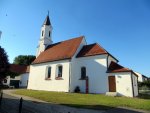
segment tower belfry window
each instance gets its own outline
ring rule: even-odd
[[[50,36],[50,30],[49,32],[49,38]]]
[[[44,33],[44,32],[43,30],[42,33],[42,37]]]

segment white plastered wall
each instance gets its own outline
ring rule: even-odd
[[[109,66],[112,61],[117,63],[116,59],[115,59],[109,55],[108,58],[108,68]]]
[[[142,76],[143,75],[137,72],[135,72],[138,76],[138,82],[143,82],[144,81]]]
[[[50,62],[39,64],[31,65],[30,68],[29,80],[28,85],[28,89],[39,90],[55,91],[68,92],[69,90],[69,67],[70,63],[69,60],[62,60],[60,61]],[[56,69],[57,65],[61,65],[63,66],[63,70],[62,75],[63,80],[58,80],[54,79],[56,78]],[[46,76],[46,70],[47,66],[50,66],[51,68],[51,80],[45,80]]]
[[[25,74],[21,74],[20,77],[20,87],[27,87],[28,83],[29,73],[23,73]]]
[[[108,63],[110,64],[111,61],[118,62],[115,59],[110,56],[109,57],[108,59],[107,58],[108,55],[107,54],[103,55],[90,56],[88,57],[76,58],[76,56],[78,53],[86,43],[85,39],[83,39],[81,44],[73,58],[72,57],[71,63],[70,76],[71,74],[70,83],[70,91],[73,92],[76,86],[79,86],[81,91],[81,92],[85,92],[86,88],[86,81],[84,80],[80,80],[81,76],[81,67],[85,66],[86,68],[86,73],[89,79],[89,93],[104,93],[108,92],[108,79],[107,81],[108,74],[106,73],[107,69],[107,60],[108,60],[109,60]]]
[[[133,91],[131,77],[131,72],[122,72],[118,73],[110,73],[109,76],[115,76],[116,82],[116,91],[119,96],[122,96],[133,97]]]
[[[71,68],[72,68],[71,73],[71,92],[73,92],[76,86],[79,86],[81,91],[81,92],[85,92],[85,88],[86,88],[85,84],[85,80],[80,80],[81,76],[81,67],[85,66],[86,68],[86,75],[88,76],[89,80],[89,93],[106,93],[108,90],[108,86],[107,75],[106,70],[107,72],[107,55],[96,55],[98,56],[82,57],[78,58],[74,58],[72,61]]]

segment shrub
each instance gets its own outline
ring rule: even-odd
[[[10,87],[7,85],[0,85],[0,89],[8,89]]]
[[[150,88],[145,85],[144,85],[140,87],[140,90],[150,90],[148,89]]]
[[[150,80],[147,81],[141,82],[138,83],[138,85],[140,90],[149,90],[150,88]]]
[[[75,90],[73,91],[76,93],[80,93],[80,89],[79,86],[76,86]]]

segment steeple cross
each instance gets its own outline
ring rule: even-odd
[[[49,15],[49,9],[48,11],[48,17]]]

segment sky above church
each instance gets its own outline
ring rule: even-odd
[[[97,42],[109,52],[119,60],[119,64],[134,70],[150,77],[150,0],[0,0],[0,30],[2,33],[0,41],[0,45],[5,49],[9,57],[9,61],[12,63],[15,57],[19,55],[35,55],[38,43],[40,36],[40,30],[43,23],[47,15],[48,9],[50,18],[53,27],[52,36],[53,43],[80,36],[84,35],[88,44]]]

